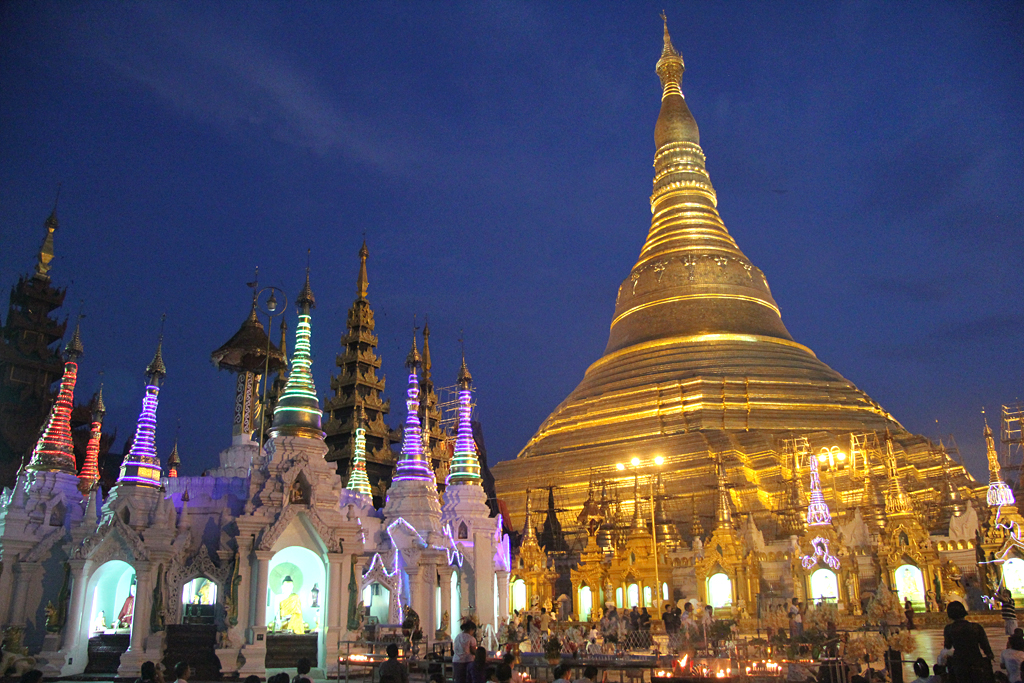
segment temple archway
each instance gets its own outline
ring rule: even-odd
[[[710,576],[707,580],[707,603],[716,609],[732,606],[732,582],[729,576],[723,572],[719,572]]]
[[[204,576],[200,576],[193,579],[185,584],[182,589],[182,624],[213,624],[215,620],[215,612],[218,594],[217,583]]]
[[[834,572],[826,568],[819,568],[810,575],[811,597],[814,603],[825,602],[837,603],[839,596],[838,578]]]
[[[589,586],[583,585],[579,590],[579,602],[578,619],[583,622],[590,621],[590,617],[593,607],[593,594]]]
[[[925,603],[925,591],[923,574],[918,567],[910,564],[903,564],[896,569],[894,573],[896,591],[902,604],[908,598],[919,610]]]
[[[389,615],[391,595],[390,590],[379,582],[372,582],[364,587],[362,597],[363,602],[367,617],[375,619],[377,624],[385,624],[389,623]]]
[[[1024,561],[1020,558],[1014,557],[1003,563],[1002,568],[1003,584],[1006,589],[1010,590],[1015,599],[1019,599],[1024,598]]]
[[[326,585],[325,567],[322,559],[309,549],[299,546],[289,546],[275,553],[269,563],[267,625],[269,632],[296,635],[320,632],[323,623],[322,614],[326,596],[323,592]]]
[[[640,595],[639,584],[635,583],[632,583],[627,586],[627,602],[626,607],[630,609],[635,606],[639,606],[640,600]]]
[[[515,578],[511,585],[511,594],[512,608],[513,612],[527,608],[527,590],[525,581],[520,578]]]
[[[136,575],[135,569],[129,563],[119,560],[111,560],[102,565],[91,577],[89,583],[89,593],[91,600],[89,623],[89,635],[124,633],[130,633],[134,611]],[[103,627],[99,626],[103,619]]]

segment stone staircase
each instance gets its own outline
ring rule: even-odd
[[[166,669],[165,679],[173,681],[173,668],[179,661],[188,661],[193,670],[192,681],[216,681],[221,679],[220,662],[215,653],[217,630],[215,625],[184,624],[184,625],[167,625],[163,663]]]

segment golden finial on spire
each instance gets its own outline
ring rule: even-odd
[[[44,226],[46,230],[43,243],[41,246],[36,267],[34,277],[45,281],[49,280],[49,272],[54,255],[54,232],[59,226],[56,211],[61,188],[59,183],[54,205],[52,212],[46,220]]]
[[[671,94],[676,94],[682,96],[681,89],[681,80],[685,67],[681,56],[673,47],[667,25],[667,18],[663,10],[661,16],[664,22],[663,51],[661,56],[656,65],[656,71],[661,81],[663,88],[663,98]]]
[[[366,264],[368,256],[368,250],[366,244],[365,237],[359,251],[360,263],[360,268],[357,283],[357,293],[360,300],[366,299],[368,290],[368,281]]]

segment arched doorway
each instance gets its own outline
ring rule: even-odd
[[[1002,574],[1004,587],[1010,591],[1015,599],[1019,599],[1024,598],[1024,560],[1015,557],[1008,560],[1002,564]]]
[[[715,609],[732,606],[732,583],[730,577],[722,571],[714,574],[707,579],[707,603]]]
[[[373,582],[364,587],[362,597],[364,608],[368,617],[372,619],[378,624],[389,624],[390,593],[389,589],[378,582]]]
[[[185,584],[182,590],[182,624],[215,624],[215,607],[217,603],[217,584],[206,577],[197,577]]]
[[[525,581],[520,578],[515,578],[512,583],[511,590],[512,611],[522,610],[527,607],[527,593]]]
[[[630,609],[635,606],[639,606],[640,594],[639,585],[636,583],[632,583],[627,586],[627,602],[626,607]]]
[[[593,608],[593,594],[589,586],[583,585],[579,590],[579,603],[578,615],[579,621],[585,622],[590,620],[590,616]]]
[[[136,597],[136,571],[129,563],[119,560],[112,560],[103,564],[92,574],[87,585],[88,607],[86,614],[88,621],[85,625],[88,639],[88,661],[84,673],[117,673],[121,655],[129,648]]]
[[[896,590],[902,604],[907,598],[914,604],[917,609],[923,609],[925,604],[925,591],[923,575],[919,568],[910,564],[904,564],[897,568],[894,573]]]
[[[838,579],[835,573],[829,569],[824,568],[820,568],[811,574],[810,580],[812,600],[816,603],[824,602],[837,603],[839,595]]]

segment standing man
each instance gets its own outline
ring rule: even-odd
[[[541,607],[541,613],[539,619],[539,626],[542,633],[546,636],[549,634],[549,629],[551,618],[551,614],[548,613],[545,607]]]
[[[1005,632],[1007,636],[1012,636],[1018,625],[1017,614],[1015,608],[1015,602],[1009,589],[1003,588],[1001,596],[1001,615],[1004,622]]]

